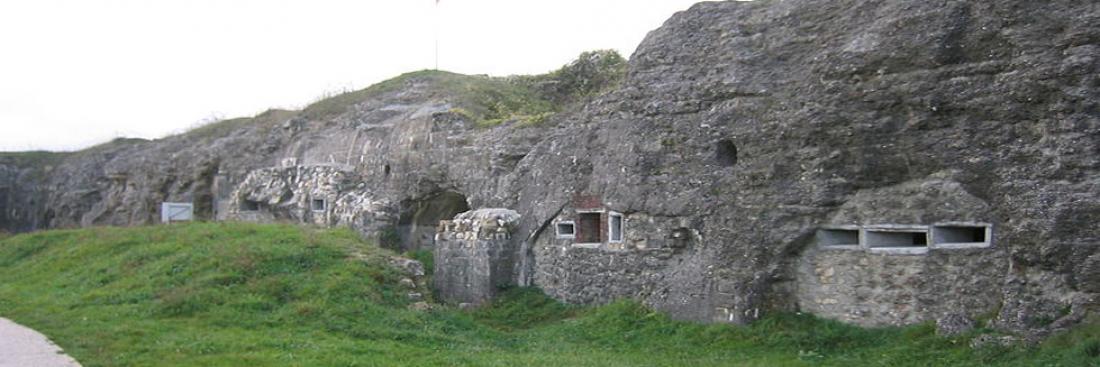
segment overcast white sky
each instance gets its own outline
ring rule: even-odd
[[[686,9],[697,0],[441,0],[437,15],[433,0],[0,0],[0,151],[40,149],[73,150],[121,136],[155,138],[181,131],[213,116],[227,117],[250,116],[272,107],[299,108],[329,92],[359,89],[402,73],[433,67],[435,24],[439,26],[440,69],[463,73],[499,75],[543,73],[566,63],[582,51],[611,48],[628,57],[647,32],[659,26],[675,12]]]

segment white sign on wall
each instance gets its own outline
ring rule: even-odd
[[[163,202],[161,208],[161,218],[163,223],[168,223],[182,221],[193,221],[193,203],[175,203]]]

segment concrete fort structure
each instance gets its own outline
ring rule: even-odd
[[[591,53],[546,76],[499,78],[432,72],[413,73],[297,111],[275,111],[156,141],[123,140],[44,160],[0,159],[0,220],[8,231],[91,225],[134,225],[157,222],[160,202],[192,202],[196,219],[299,222],[323,226],[348,226],[392,249],[435,251],[435,286],[444,301],[481,304],[505,286],[533,286],[566,303],[597,304],[630,297],[682,320],[746,323],[773,312],[800,311],[862,325],[894,325],[992,315],[995,328],[1039,335],[1076,323],[1096,310],[1100,284],[1100,96],[1100,8],[1083,1],[760,1],[700,2],[650,33],[626,63],[607,52]]]

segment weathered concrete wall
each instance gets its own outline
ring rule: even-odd
[[[1006,0],[987,2],[953,0],[944,2],[790,0],[705,2],[674,16],[645,39],[631,59],[627,76],[617,87],[534,126],[479,127],[458,110],[469,96],[443,91],[432,77],[412,77],[330,114],[276,110],[236,129],[210,129],[153,142],[129,141],[92,149],[65,160],[43,179],[47,201],[17,211],[55,226],[150,223],[161,201],[201,200],[211,192],[226,207],[225,186],[270,204],[255,220],[289,219],[324,225],[348,224],[369,233],[377,223],[391,223],[442,193],[459,194],[471,208],[507,207],[522,215],[512,230],[512,243],[467,243],[483,253],[449,252],[462,242],[449,242],[438,259],[465,259],[477,272],[444,275],[461,288],[474,278],[481,290],[453,298],[483,300],[502,279],[521,285],[537,285],[561,300],[591,304],[630,296],[684,320],[749,322],[769,312],[805,310],[864,324],[892,324],[927,320],[941,313],[974,313],[999,309],[994,325],[1016,330],[1050,330],[1097,308],[1100,287],[1100,105],[1100,10],[1091,2]],[[831,226],[928,225],[946,222],[989,223],[993,229],[992,248],[934,249],[910,255],[873,250],[820,250],[813,242],[818,229]],[[601,208],[598,246],[581,246],[556,238],[553,225],[594,207]],[[297,175],[295,167],[343,167],[338,190],[326,180]],[[608,210],[625,215],[625,241],[612,244],[605,236]],[[335,194],[333,212],[313,214],[304,198]],[[671,247],[668,236],[676,231],[691,235],[684,247]]]
[[[798,265],[796,299],[801,310],[828,317],[865,325],[908,324],[931,320],[950,313],[974,317],[996,311],[1000,306],[1004,278],[1008,271],[1008,254],[995,238],[1003,223],[992,223],[996,217],[987,203],[966,191],[962,185],[952,180],[953,173],[943,172],[925,179],[876,190],[863,191],[849,200],[837,210],[829,224],[835,226],[911,226],[919,228],[937,223],[990,223],[992,238],[985,238],[987,244],[962,248],[958,245],[940,245],[925,231],[927,245],[904,248],[869,248],[869,239],[863,238],[863,247],[835,249],[820,243],[811,244],[804,252]]]
[[[599,302],[596,287],[585,288],[570,263],[586,262],[585,274],[606,284],[610,297],[632,293],[648,304],[687,320],[748,322],[767,312],[815,308],[831,317],[842,317],[864,300],[876,300],[865,323],[886,324],[930,319],[943,310],[978,312],[999,309],[998,323],[1017,327],[1053,309],[1094,310],[1098,294],[1082,292],[1092,280],[1090,260],[1100,249],[1100,228],[1087,223],[1100,215],[1100,113],[1100,62],[1100,8],[1071,0],[1039,3],[1020,1],[921,3],[898,1],[731,1],[701,3],[673,17],[646,38],[632,57],[628,76],[619,88],[570,113],[520,163],[505,192],[518,192],[518,199],[505,205],[524,214],[518,234],[525,237],[523,261],[543,271],[520,275],[519,281],[548,288],[559,299]],[[575,194],[594,195],[614,211],[683,219],[701,235],[698,245],[683,250],[682,263],[641,267],[661,275],[645,287],[667,290],[667,294],[644,293],[634,278],[610,285],[613,276],[642,261],[623,261],[598,251],[564,251],[543,238]],[[840,224],[894,224],[929,225],[943,221],[992,223],[994,247],[986,250],[932,251],[922,257],[821,253],[811,248],[817,228]],[[850,303],[830,310],[797,295],[821,282],[813,269],[799,275],[800,264],[846,274],[864,259],[874,266],[845,287],[826,290]],[[946,192],[918,195],[925,200],[905,199],[909,185]],[[904,287],[895,294],[913,299],[888,300],[890,287]],[[934,271],[946,272],[947,278],[928,277]],[[972,267],[976,278],[960,274]]]
[[[1003,261],[989,255],[990,249],[954,249],[934,250],[922,255],[907,255],[876,253],[860,250],[814,249],[807,250],[806,258],[798,272],[799,285],[797,297],[801,310],[825,317],[867,326],[911,324],[935,319],[945,314],[956,313],[974,317],[996,311],[1000,304],[1002,278],[1005,271]]]
[[[514,225],[520,217],[518,213],[505,209],[479,209],[472,211],[461,213],[452,220],[440,222],[434,250],[435,263],[433,280],[435,288],[441,300],[449,303],[478,305],[490,300],[500,288],[513,284],[513,270],[516,248],[512,235]]]
[[[433,76],[402,79],[402,87],[356,103],[343,113],[316,120],[303,116],[292,117],[279,126],[293,137],[275,152],[277,167],[305,167],[320,166],[339,167],[355,177],[354,182],[365,189],[359,191],[365,200],[383,203],[386,212],[395,216],[380,236],[372,233],[372,237],[385,237],[388,245],[398,246],[401,251],[432,249],[437,222],[474,207],[484,207],[491,202],[500,202],[507,193],[500,191],[499,181],[509,172],[534,142],[541,138],[540,127],[505,126],[487,130],[476,126],[469,116],[455,111],[467,103],[466,97],[444,93]],[[280,209],[267,207],[246,216],[234,215],[239,219],[265,221],[274,219]],[[226,183],[235,187],[245,185],[244,180],[255,169],[270,169],[270,166],[260,166],[226,179]],[[322,224],[314,215],[279,214],[297,221]],[[295,202],[289,207],[305,209],[304,202]],[[376,230],[356,225],[364,233]],[[255,178],[255,182],[265,182],[265,178]]]
[[[581,304],[604,303],[620,298],[642,298],[668,291],[661,288],[662,280],[668,273],[692,266],[684,263],[686,250],[698,242],[697,234],[686,227],[690,226],[676,218],[656,217],[643,213],[623,214],[623,239],[618,242],[610,241],[608,231],[609,213],[617,213],[597,199],[581,196],[581,200],[574,199],[573,203],[563,208],[547,229],[539,233],[534,242],[533,250],[536,260],[533,283],[552,296],[568,302]],[[599,219],[599,242],[582,241],[581,214],[597,215]],[[558,236],[555,225],[569,222],[574,223],[576,235]]]

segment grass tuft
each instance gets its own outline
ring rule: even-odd
[[[477,309],[474,313],[474,317],[483,323],[499,330],[508,331],[522,330],[561,321],[575,316],[579,308],[565,305],[545,295],[538,288],[510,288],[502,292],[489,306]]]

